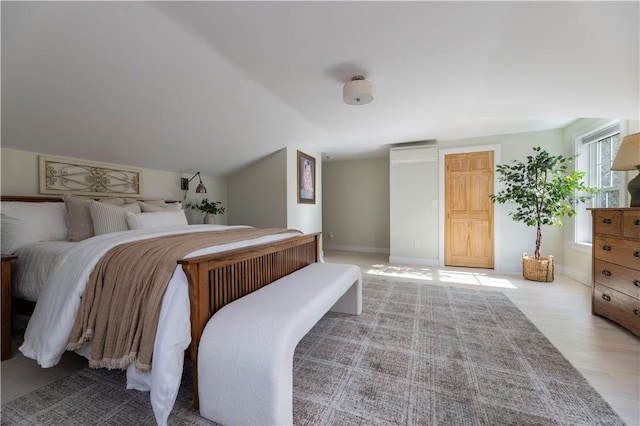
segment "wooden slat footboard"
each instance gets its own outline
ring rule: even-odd
[[[177,261],[183,267],[189,282],[189,292],[191,311],[191,330],[192,340],[189,352],[193,364],[194,404],[198,409],[197,366],[197,355],[200,338],[208,320],[217,311],[225,305],[311,263],[319,261],[319,243],[320,233],[316,233],[289,238],[284,240],[217,253]],[[32,196],[12,196],[0,195],[0,201],[45,202],[63,202],[62,197]]]
[[[320,233],[314,233],[265,244],[247,247],[219,253],[179,260],[188,279],[191,305],[191,338],[190,355],[193,365],[193,388],[194,406],[198,410],[197,359],[199,342],[204,328],[211,316],[225,305],[275,281],[280,278],[319,260],[319,241]]]

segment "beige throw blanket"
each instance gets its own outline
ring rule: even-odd
[[[67,350],[75,350],[87,341],[91,341],[90,368],[102,367],[123,369],[135,361],[137,370],[143,372],[150,371],[154,343],[163,296],[177,265],[177,260],[192,252],[207,247],[291,231],[283,229],[266,229],[244,228],[235,230],[188,233],[166,236],[121,244],[109,250],[99,261],[91,275],[82,297],[80,309],[72,330]]]

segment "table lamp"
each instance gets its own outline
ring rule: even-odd
[[[624,137],[621,144],[615,159],[611,167],[611,171],[621,171],[638,170],[639,174],[629,182],[627,188],[631,196],[630,207],[640,207],[640,133],[634,133]]]

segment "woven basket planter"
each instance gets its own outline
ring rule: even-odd
[[[523,267],[523,275],[525,279],[533,281],[546,282],[552,282],[554,279],[554,265],[553,256],[543,257],[539,259],[535,259],[535,257],[529,257],[525,252],[522,257]]]

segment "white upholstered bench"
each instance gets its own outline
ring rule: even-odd
[[[362,308],[362,286],[360,269],[354,265],[322,263],[313,263],[225,306],[210,319],[204,330],[199,344],[198,367],[198,384],[200,413],[203,417],[224,425],[270,425],[293,424],[293,358],[295,347],[311,328],[330,310],[349,314],[360,315]]]

